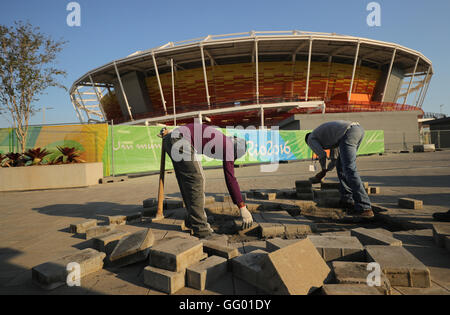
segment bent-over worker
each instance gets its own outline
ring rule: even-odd
[[[244,230],[253,224],[253,219],[243,200],[239,185],[234,174],[234,161],[244,155],[247,149],[246,140],[236,137],[228,137],[219,130],[211,126],[195,122],[177,128],[163,136],[163,145],[165,150],[172,160],[176,177],[187,211],[186,226],[192,229],[194,236],[201,238],[209,238],[213,235],[213,231],[208,222],[204,208],[205,204],[205,177],[201,163],[198,159],[196,154],[203,154],[211,158],[222,160],[224,175],[227,187],[233,202],[239,208]]]
[[[371,206],[370,200],[362,182],[356,166],[356,158],[358,149],[364,136],[364,129],[356,122],[338,120],[322,124],[306,135],[305,141],[319,159],[321,170],[311,181],[316,183],[321,182],[328,172],[336,168],[340,184],[340,202],[341,206],[352,214],[363,217],[370,218],[374,216]],[[327,155],[325,150],[330,149],[330,164],[326,166]]]

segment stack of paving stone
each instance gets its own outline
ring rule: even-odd
[[[435,243],[438,247],[446,248],[449,252],[450,250],[450,224],[448,223],[435,223],[437,224],[433,224],[433,229],[432,227],[433,235],[433,239]]]
[[[143,229],[133,233],[121,231],[115,228],[117,224],[122,224],[122,221],[117,218],[111,218],[116,224],[101,226],[97,226],[97,219],[84,220],[80,222],[70,225],[69,231],[83,236],[87,239],[92,239],[92,248],[77,251],[72,254],[41,264],[32,268],[32,282],[41,287],[48,290],[54,289],[67,283],[68,280],[77,281],[90,274],[101,270],[105,264],[117,267],[121,267],[141,261],[146,260],[150,249],[154,241],[154,237],[151,229]],[[125,223],[128,216],[124,216]],[[134,215],[129,217],[136,219]]]
[[[149,265],[144,268],[143,275],[145,284],[154,289],[170,294],[174,293],[186,286],[200,290],[203,290],[227,273],[228,260],[238,255],[237,249],[231,248],[224,243],[209,241],[203,242],[193,237],[189,238],[175,237],[161,240],[150,249],[149,258]]]
[[[299,180],[295,182],[296,192],[297,199],[304,200],[314,200],[314,195],[312,183],[308,180]]]
[[[305,240],[292,240],[277,238],[266,240],[266,250],[257,250],[233,259],[233,274],[268,293],[277,294],[309,294],[313,288],[322,288],[321,293],[327,295],[367,295],[391,294],[391,287],[429,288],[431,284],[429,269],[402,246],[402,242],[392,237],[391,233],[383,229],[356,228],[349,231],[333,233],[324,233],[320,235],[309,235]],[[309,279],[314,278],[316,282],[314,286],[298,289],[302,284],[291,284],[290,279],[283,278],[278,272],[289,267],[267,267],[272,265],[268,260],[271,254],[275,254],[279,260],[278,263],[290,263],[290,274],[294,279],[298,274]],[[324,276],[323,272],[328,263],[331,268],[331,275]],[[318,269],[308,270],[309,264],[317,265]],[[297,250],[301,253],[298,257],[294,254]],[[267,274],[276,279],[267,278]],[[445,232],[440,232],[443,237]],[[310,248],[315,248],[313,253]]]

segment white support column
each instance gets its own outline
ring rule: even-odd
[[[425,100],[427,92],[428,92],[428,90],[432,77],[432,73],[428,79],[427,85],[425,89],[419,104],[419,107],[422,108],[424,100]]]
[[[70,94],[71,102],[76,112],[78,118],[81,124],[82,123],[83,125],[83,121],[81,113],[79,111],[76,100],[75,101],[75,96],[72,94]]]
[[[384,102],[385,97],[387,89],[391,75],[392,70],[395,59],[396,54],[397,50],[397,48],[395,48],[393,53],[389,69],[385,85],[383,92],[383,94],[381,102]]]
[[[172,90],[172,94],[173,108],[174,122],[174,126],[176,126],[176,105],[175,88],[174,72],[174,68],[173,57],[171,60],[171,72]]]
[[[132,115],[130,105],[129,107],[128,99],[125,92],[122,82],[117,66],[116,62],[114,62],[114,65],[116,73],[119,83],[123,96],[124,97],[127,108],[130,118],[132,121],[134,120]]]
[[[334,56],[330,55],[328,59],[328,69],[326,85],[324,97],[324,101],[328,100],[327,99],[328,94],[328,90],[330,78],[331,73],[332,57]]]
[[[79,91],[79,87],[77,87],[76,90],[77,93],[82,106],[83,106],[83,108],[88,120],[88,124],[91,119],[90,114],[89,116],[89,112]]]
[[[203,70],[205,85],[206,95],[208,107],[209,110],[210,108],[210,98],[208,84],[208,80],[207,76],[205,60],[203,44],[200,44],[201,55],[202,61]]]
[[[351,83],[350,82],[350,87],[348,95],[348,102],[350,102],[353,88],[354,81],[356,70],[358,59],[360,47],[360,41],[358,41],[355,57],[353,69]]]
[[[416,108],[419,105],[422,95],[423,92],[427,81],[430,74],[431,68],[431,67],[430,65],[427,71],[427,73],[423,82],[422,87],[419,94],[418,99],[417,97]]]
[[[255,37],[255,54],[256,74],[256,99],[257,105],[260,105],[259,95],[259,58],[258,45],[258,41]],[[260,126],[263,127],[264,125],[264,110],[262,105],[261,103],[260,112]]]
[[[258,42],[255,38],[255,58],[256,76],[256,102],[259,106],[259,65],[258,48]]]
[[[152,57],[155,71],[159,88],[160,92],[161,98],[162,103],[165,114],[166,116],[167,114],[166,102],[165,100],[163,91],[160,79],[158,68],[154,52],[152,52]]]
[[[312,38],[310,38],[309,49],[308,61],[307,76],[306,88],[305,95],[305,101],[308,101],[309,94],[309,90],[310,72],[311,64],[312,46]]]
[[[96,88],[91,75],[89,75],[89,78],[93,89],[95,93],[99,104],[98,106],[100,109],[102,113],[104,119],[106,122],[106,115],[104,111],[101,103],[101,99],[98,92],[97,88]]]
[[[415,65],[411,79],[407,90],[406,95],[404,99],[403,105],[405,105],[410,92],[411,86],[415,77],[416,69],[417,71],[418,64],[420,60],[420,57],[418,57],[416,62]]]

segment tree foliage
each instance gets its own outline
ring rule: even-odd
[[[29,120],[36,110],[36,103],[47,88],[52,87],[58,87],[67,90],[64,86],[57,81],[58,77],[64,77],[68,74],[64,71],[56,68],[56,59],[58,54],[63,48],[65,41],[54,41],[51,37],[41,33],[38,27],[33,27],[30,23],[15,22],[14,26],[8,27],[0,24],[0,111],[8,113],[13,126],[21,146],[22,152],[25,151]]]

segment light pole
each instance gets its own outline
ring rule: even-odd
[[[42,111],[43,115],[43,121],[42,123],[44,126],[45,122],[45,110],[51,110],[55,108],[52,107],[43,107],[40,109],[36,111]]]

